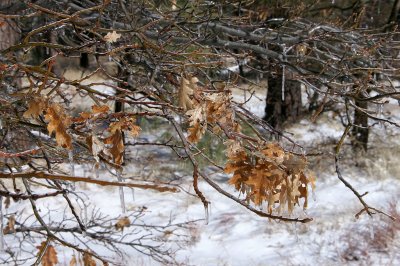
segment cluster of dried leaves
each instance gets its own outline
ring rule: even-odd
[[[43,254],[41,260],[41,265],[44,266],[54,266],[58,264],[59,263],[58,259],[58,255],[56,250],[54,246],[44,241],[43,241],[40,246],[36,247],[39,249],[39,254]],[[69,266],[76,266],[80,265],[85,266],[96,266],[97,264],[95,259],[88,253],[85,253],[81,256],[76,257],[78,256],[73,255],[69,263]],[[108,265],[106,264],[108,263],[103,263],[104,266]]]
[[[179,94],[179,104],[185,111],[189,118],[188,141],[194,143],[199,142],[208,128],[215,134],[224,133],[228,140],[226,141],[228,161],[225,166],[225,172],[234,176],[228,182],[245,195],[247,201],[259,206],[266,202],[269,214],[275,211],[280,215],[285,209],[291,214],[295,205],[300,205],[300,199],[304,199],[303,208],[307,207],[309,184],[314,188],[314,177],[307,168],[307,162],[305,157],[296,155],[285,151],[276,143],[257,143],[257,148],[250,152],[243,146],[240,140],[234,133],[240,133],[240,125],[235,120],[235,112],[231,100],[230,91],[210,92],[203,90],[197,85],[198,79],[194,77],[182,77]]]
[[[198,80],[196,77],[182,78],[179,93],[179,106],[186,110],[186,114],[189,118],[188,141],[192,143],[197,143],[205,133],[209,125],[211,126],[211,130],[215,135],[225,131],[229,138],[231,132],[240,132],[240,125],[235,121],[234,111],[232,107],[231,98],[231,92],[228,90],[222,90],[219,92],[209,92],[206,90],[202,90],[197,84]]]
[[[36,96],[28,103],[28,110],[23,114],[26,119],[32,118],[36,119],[43,114],[47,123],[47,129],[50,136],[54,133],[56,138],[57,145],[67,149],[72,149],[72,136],[69,132],[72,124],[78,130],[82,130],[86,131],[86,141],[92,152],[95,159],[99,164],[99,156],[103,155],[113,160],[114,164],[121,165],[123,162],[123,154],[125,149],[124,145],[123,136],[124,132],[129,132],[133,137],[137,137],[141,130],[135,123],[135,118],[124,116],[116,118],[111,117],[110,109],[107,105],[99,106],[93,105],[91,112],[83,112],[77,117],[73,117],[69,116],[63,106],[56,103],[52,103],[49,99]],[[107,127],[104,131],[104,125]]]
[[[28,110],[24,114],[24,118],[36,118],[44,113],[45,118],[48,123],[47,128],[50,136],[55,133],[57,145],[68,149],[72,149],[72,139],[70,135],[66,132],[72,122],[71,117],[68,116],[62,106],[56,103],[52,103],[46,98],[36,95],[29,103]]]
[[[261,205],[266,201],[269,214],[275,211],[279,214],[286,209],[290,213],[292,213],[294,205],[300,205],[300,199],[304,198],[303,208],[307,208],[308,190],[310,184],[314,189],[314,177],[307,169],[307,162],[304,157],[295,155],[284,151],[277,143],[266,143],[257,151],[250,153],[245,150],[239,142],[235,141],[228,141],[227,146],[228,146],[227,153],[229,160],[225,167],[225,172],[234,174],[229,181],[237,190],[246,195],[246,201],[252,202],[256,205]]]

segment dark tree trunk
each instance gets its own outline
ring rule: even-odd
[[[19,41],[20,37],[20,30],[17,25],[13,20],[2,18],[0,18],[0,50],[2,50],[6,49],[15,44]],[[3,0],[1,1],[0,2],[0,11],[3,13],[7,13],[7,12],[12,6],[14,1],[10,0]]]
[[[286,122],[295,122],[299,116],[301,111],[302,102],[301,95],[301,84],[295,80],[285,79],[284,90],[284,97],[282,97],[282,69],[280,68],[275,75],[268,75],[268,90],[266,100],[265,115],[264,120],[270,124],[273,128],[278,129],[282,129],[283,124]]]
[[[356,152],[365,151],[363,152],[367,151],[368,145],[369,132],[368,121],[368,116],[363,112],[357,109],[355,109],[354,114],[354,123],[353,121],[354,126],[353,126],[351,134],[352,136],[352,142],[353,150]],[[356,100],[355,105],[360,108],[366,110],[368,107],[368,102],[366,101]],[[361,93],[357,96],[362,99],[364,97]]]
[[[80,58],[80,67],[85,68],[83,69],[88,69],[89,67],[89,57],[88,53],[81,53]]]
[[[392,7],[390,15],[388,19],[387,24],[394,23],[398,23],[399,19],[400,2],[399,0],[395,0]]]

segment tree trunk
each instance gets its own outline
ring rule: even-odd
[[[354,114],[354,123],[353,121],[354,126],[353,126],[351,134],[353,138],[352,137],[352,142],[353,150],[357,153],[361,152],[359,151],[365,152],[367,151],[369,134],[368,120],[368,116],[363,112],[357,109],[355,109]],[[355,105],[360,108],[363,109],[367,110],[368,106],[368,102],[366,101],[356,100]],[[358,97],[362,98],[366,97],[359,93]]]
[[[265,115],[264,120],[270,124],[274,128],[280,130],[285,122],[295,122],[299,116],[301,111],[302,102],[301,93],[301,84],[295,80],[285,79],[284,84],[284,97],[282,97],[282,80],[283,82],[282,73],[282,69],[279,65],[277,75],[268,75],[268,90],[266,100]]]
[[[2,50],[6,49],[15,44],[19,41],[20,37],[20,30],[15,22],[11,20],[2,18],[0,16],[0,50]],[[7,11],[12,5],[13,1],[11,0],[3,0],[1,1],[0,2],[0,11],[3,12],[7,12]]]

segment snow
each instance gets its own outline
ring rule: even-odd
[[[140,218],[140,222],[151,224],[166,224],[169,220],[173,222],[196,221],[192,227],[180,230],[190,238],[183,246],[170,246],[176,250],[176,260],[184,265],[232,265],[333,265],[400,265],[399,236],[394,240],[385,251],[366,250],[367,254],[361,254],[358,261],[347,261],[343,254],[352,250],[348,247],[352,240],[361,246],[373,238],[373,226],[388,220],[377,215],[373,219],[364,214],[357,220],[354,216],[362,207],[355,195],[339,181],[330,168],[325,171],[317,173],[317,186],[313,196],[309,200],[309,206],[306,213],[299,207],[291,217],[313,217],[313,221],[306,224],[298,224],[278,222],[259,217],[214,190],[203,181],[199,182],[199,188],[211,203],[209,221],[206,225],[204,207],[199,199],[182,191],[178,193],[159,193],[148,190],[136,189],[134,199],[131,189],[124,189],[127,215],[145,206],[144,216]],[[389,171],[379,172],[373,164],[368,172],[345,162],[342,171],[343,176],[361,193],[369,192],[364,198],[371,206],[384,210],[389,209],[389,203],[397,202],[400,192],[400,178]],[[337,118],[329,114],[320,116],[314,124],[305,119],[287,129],[287,134],[303,145],[310,147],[329,141],[337,142],[344,130]],[[118,188],[112,188],[78,184],[77,188],[85,203],[98,207],[101,212],[111,217],[122,217]],[[125,250],[127,257],[122,259],[100,245],[92,246],[99,253],[105,256],[111,256],[123,265],[162,265],[131,249]],[[65,215],[63,198],[59,196],[53,201],[37,200],[42,215],[51,210],[51,216],[44,216],[45,220],[62,221]],[[29,201],[16,204],[12,203],[10,208],[4,210],[6,215],[21,212],[18,220],[35,221],[29,210]],[[260,90],[245,105],[252,111],[262,118],[266,92]],[[58,246],[60,265],[67,265],[73,253],[70,249]],[[16,251],[21,250],[18,240],[12,235],[5,235],[6,247]],[[227,177],[219,175],[209,175],[224,189],[238,195],[226,182]],[[70,169],[78,176],[95,175],[89,166],[89,174],[80,164]],[[131,177],[135,170],[141,172],[133,166],[128,166],[121,177]],[[194,194],[189,175],[181,186]],[[113,180],[118,179],[102,169],[99,178]],[[84,209],[82,202],[76,205],[78,212],[90,213],[91,207]],[[239,102],[245,102],[249,99],[236,93],[233,98]],[[366,228],[370,235],[356,235],[362,228]],[[23,249],[33,249],[26,243],[22,243]],[[389,144],[398,145],[400,141],[396,138]],[[70,235],[63,234],[66,239],[74,241]],[[9,256],[4,252],[0,252],[0,256]],[[130,154],[135,154],[139,151],[130,151]],[[351,235],[355,240],[348,239]],[[327,159],[333,161],[332,156]]]

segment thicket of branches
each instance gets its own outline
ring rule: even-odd
[[[337,145],[335,159],[338,177],[353,191],[363,205],[361,211],[370,214],[380,211],[369,206],[358,192],[341,176],[339,165],[341,147],[347,137],[351,137],[356,153],[368,148],[369,119],[398,126],[397,122],[381,115],[380,108],[389,98],[400,99],[394,81],[398,80],[397,2],[367,1],[303,1],[299,6],[298,1],[99,1],[40,0],[36,1],[4,1],[0,6],[1,51],[0,78],[0,134],[0,197],[4,205],[9,204],[11,198],[17,201],[29,201],[33,215],[24,221],[16,215],[1,218],[4,225],[2,232],[13,235],[21,244],[43,242],[36,254],[14,253],[9,249],[6,260],[20,264],[33,260],[37,265],[43,258],[54,264],[54,243],[68,247],[81,253],[86,265],[93,265],[93,256],[106,264],[109,260],[96,253],[92,248],[101,243],[118,253],[124,244],[163,262],[171,261],[173,253],[160,242],[158,233],[168,230],[179,235],[179,228],[190,225],[170,222],[162,226],[149,226],[140,222],[142,210],[115,220],[96,213],[83,219],[80,211],[85,201],[71,184],[83,182],[106,186],[128,187],[174,193],[180,190],[174,183],[139,180],[122,180],[123,169],[131,163],[125,154],[127,146],[132,145],[135,150],[150,146],[172,149],[171,156],[191,163],[194,191],[207,210],[209,203],[198,187],[198,180],[202,179],[220,193],[259,216],[290,222],[309,222],[313,219],[289,216],[296,204],[306,208],[309,191],[315,179],[307,167],[307,151],[281,131],[285,120],[294,120],[304,112],[301,102],[301,89],[311,92],[309,113],[314,121],[325,109],[332,108],[342,117],[344,132]],[[251,74],[268,79],[266,117],[262,120],[232,98],[232,89],[241,87],[244,81],[259,86]],[[66,206],[64,220],[48,223],[37,210],[37,201],[53,198],[64,197]],[[148,137],[148,141],[139,141],[144,121],[163,124],[171,136],[163,142]],[[223,162],[217,161],[198,145],[204,137],[211,137],[224,147],[227,156]],[[238,196],[225,190],[207,174],[206,167],[211,166],[232,176],[229,183],[242,193]],[[62,64],[78,57],[86,69],[80,78],[68,79]],[[74,163],[94,165],[92,177],[76,176],[73,167]],[[114,180],[94,176],[95,169],[109,169],[115,176]],[[136,223],[141,228],[128,231],[123,239],[116,237],[115,231]],[[84,98],[92,108],[78,111],[72,106]],[[231,71],[226,65],[231,59],[238,63],[240,72]],[[105,78],[97,82],[88,82],[96,74]],[[370,19],[378,9],[383,20]],[[98,85],[108,88],[108,92],[98,89]],[[64,168],[71,163],[71,170]]]

